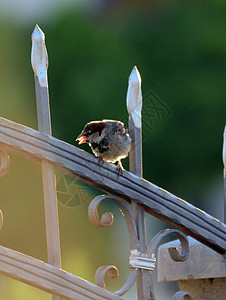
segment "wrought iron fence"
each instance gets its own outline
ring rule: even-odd
[[[124,170],[119,179],[114,165],[104,162],[102,166],[98,166],[98,159],[92,155],[51,136],[51,127],[47,75],[48,61],[43,32],[37,25],[32,35],[32,47],[31,60],[35,78],[36,97],[38,120],[38,131],[24,126],[6,119],[0,118],[0,155],[1,161],[0,176],[4,176],[10,167],[10,160],[7,152],[12,152],[39,162],[42,167],[47,244],[48,264],[36,259],[0,246],[0,273],[35,286],[52,294],[54,300],[65,298],[72,299],[120,299],[136,281],[138,299],[155,299],[152,281],[152,272],[155,268],[156,260],[156,250],[161,240],[166,236],[173,234],[179,238],[181,245],[181,251],[175,248],[170,248],[169,253],[172,259],[179,263],[186,260],[189,254],[189,246],[187,235],[189,235],[223,255],[226,251],[226,227],[223,223],[181,199],[142,178],[142,128],[141,116],[142,104],[141,81],[140,75],[136,67],[131,71],[127,95],[127,107],[129,115],[129,129],[132,140],[132,146],[130,154],[130,173]],[[56,182],[55,173],[56,169],[73,175],[75,182],[79,177],[106,192],[108,194],[95,197],[89,205],[88,214],[91,224],[98,228],[110,226],[113,222],[113,215],[109,212],[104,213],[100,219],[98,212],[98,208],[101,203],[106,200],[113,202],[118,206],[127,223],[130,245],[129,267],[130,271],[128,278],[120,290],[113,293],[108,291],[105,286],[104,279],[106,274],[111,278],[115,278],[119,275],[116,267],[111,265],[98,268],[95,278],[95,284],[86,281],[61,269],[61,261]],[[164,230],[155,235],[148,246],[146,238],[145,217],[145,212],[157,217],[175,228]],[[192,298],[187,292],[177,292],[172,299]],[[161,110],[171,113],[166,106],[161,105]],[[0,227],[3,222],[3,217],[1,212],[0,217]],[[224,145],[224,160],[225,158],[225,149]]]

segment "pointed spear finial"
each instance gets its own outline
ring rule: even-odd
[[[224,166],[224,222],[226,225],[226,125],[225,125],[223,137],[223,150],[222,155]]]
[[[37,24],[32,34],[32,40],[31,61],[33,70],[35,74],[35,79],[36,101],[37,107],[38,127],[39,131],[47,135],[51,135],[51,121],[50,114],[49,97],[47,75],[48,61],[47,52],[45,44],[45,36]],[[60,268],[61,266],[60,242],[59,231],[58,210],[56,189],[55,168],[47,160],[43,159],[41,160],[42,169],[43,191],[44,199],[45,219],[46,227],[47,252],[48,258],[48,263]],[[62,298],[57,295],[53,294],[52,300],[61,300]]]
[[[32,42],[31,61],[32,67],[35,74],[38,78],[41,87],[47,87],[48,84],[47,79],[48,58],[45,42],[45,36],[44,34],[38,25],[36,25],[34,30],[32,34]]]
[[[223,137],[223,150],[222,154],[224,166],[224,167],[226,171],[226,125],[225,125]]]
[[[142,101],[141,82],[141,77],[139,72],[136,66],[135,66],[132,71],[129,77],[129,84],[127,92],[127,109],[130,116],[133,120],[136,128],[141,128],[141,119]]]
[[[129,156],[130,172],[131,172],[140,177],[142,177],[143,172],[142,161],[142,124],[141,120],[142,100],[141,81],[141,77],[138,70],[135,65],[129,77],[129,83],[127,93],[127,108],[129,115],[129,133],[132,139],[130,155]],[[132,214],[136,224],[138,236],[139,241],[137,250],[142,253],[146,253],[147,242],[146,237],[146,230],[145,221],[144,208],[138,204],[134,201],[131,201]],[[137,294],[139,299],[147,298],[144,295],[151,295],[151,284],[148,285],[144,284],[148,282],[151,283],[152,281],[151,276],[148,270],[142,270],[142,272],[138,272],[137,279]]]

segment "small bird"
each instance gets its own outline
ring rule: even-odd
[[[80,144],[84,143],[88,143],[91,148],[93,153],[99,158],[99,165],[103,159],[104,160],[109,162],[114,163],[118,160],[118,166],[117,164],[119,174],[122,173],[123,168],[121,163],[121,159],[127,157],[129,152],[131,148],[131,138],[128,133],[127,130],[122,122],[113,120],[103,120],[101,121],[93,121],[86,124],[81,134],[77,137],[76,141],[78,140]]]

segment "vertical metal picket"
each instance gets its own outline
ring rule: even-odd
[[[223,156],[222,154],[223,158],[224,170],[224,176],[223,174],[224,180],[224,222],[226,225],[226,124],[225,126],[223,136]]]
[[[129,158],[130,166],[130,171],[141,178],[143,176],[142,157],[142,125],[141,121],[142,99],[141,83],[141,79],[140,75],[136,66],[135,66],[132,71],[129,78],[129,84],[127,94],[127,108],[129,115],[129,131],[132,138],[132,144]],[[137,202],[132,201],[132,213],[135,221],[137,225],[138,239],[139,243],[139,249],[136,249],[141,253],[146,253],[147,242],[146,241],[146,232],[145,221],[144,208],[136,203]],[[146,270],[138,270],[137,283],[137,292],[139,300],[148,300],[153,299],[152,290],[152,285],[151,274]]]
[[[34,73],[35,80],[38,123],[38,127],[39,131],[49,135],[51,135],[51,126],[49,102],[48,83],[47,76],[48,60],[44,34],[38,26],[37,24],[32,35],[32,44],[31,61]],[[46,230],[48,262],[54,266],[60,268],[61,266],[60,244],[59,231],[58,210],[57,205],[56,184],[54,167],[48,162],[42,159],[42,175],[44,199],[45,215]],[[60,300],[62,298],[54,294],[51,299],[56,300]]]

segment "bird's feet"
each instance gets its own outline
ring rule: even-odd
[[[118,160],[117,170],[118,176],[122,175],[123,173],[123,167],[120,160]]]
[[[99,156],[98,157],[98,164],[101,168],[103,166],[104,162],[103,158]]]

